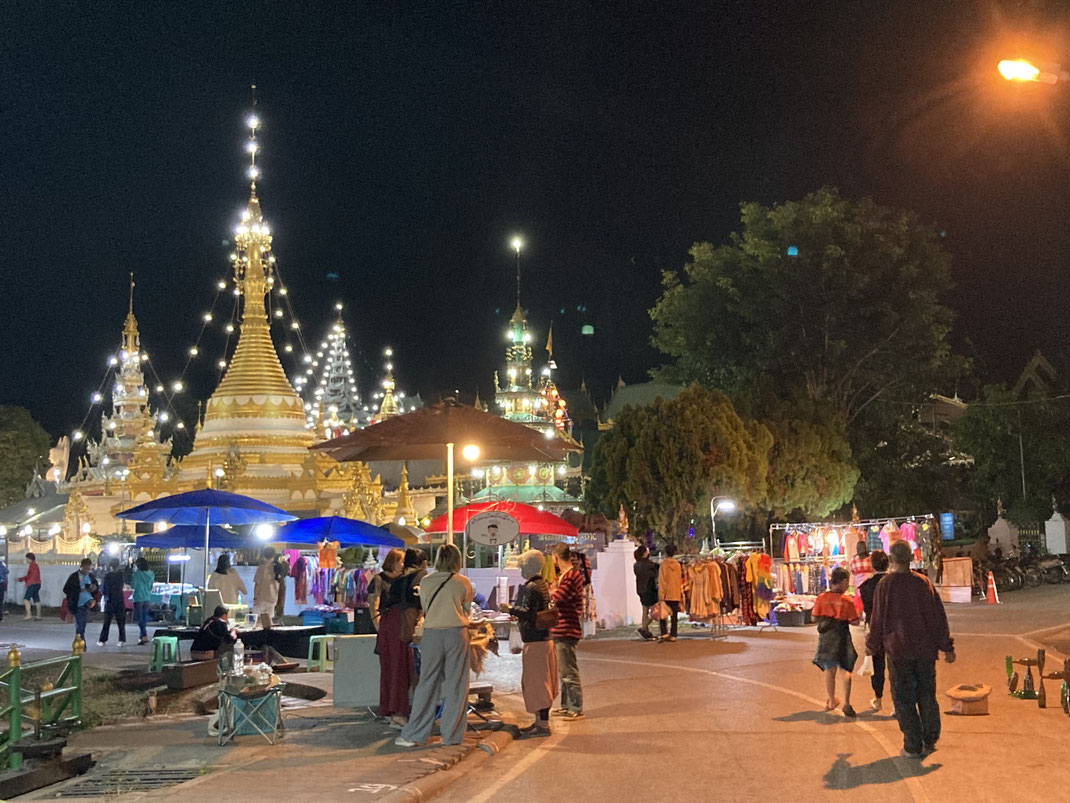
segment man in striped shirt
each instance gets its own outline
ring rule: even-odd
[[[572,720],[583,719],[582,691],[576,655],[576,645],[583,635],[581,618],[584,604],[584,583],[582,574],[572,565],[570,547],[564,543],[558,543],[553,548],[552,555],[559,574],[558,581],[552,598],[558,613],[558,622],[550,631],[554,642],[561,687],[561,707],[555,710],[553,714]]]

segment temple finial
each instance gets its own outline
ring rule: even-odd
[[[131,316],[133,315],[133,303],[135,283],[133,271],[129,273],[129,309],[128,311]]]
[[[257,133],[260,123],[256,110],[256,87],[254,83],[251,87],[252,97],[252,110],[246,119],[246,124],[250,130],[249,138],[246,144],[246,150],[250,157],[250,164],[247,174],[251,182],[250,199],[256,199],[256,180],[261,175],[256,163],[256,156],[259,149]]]

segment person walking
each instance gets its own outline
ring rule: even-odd
[[[661,563],[658,575],[658,598],[669,606],[670,612],[669,620],[659,620],[660,640],[673,642],[677,641],[678,614],[681,608],[683,577],[682,568],[679,562],[675,560],[676,548],[674,544],[670,542],[664,549],[664,558]]]
[[[649,627],[651,620],[650,610],[658,601],[658,565],[650,559],[648,547],[641,545],[634,550],[635,562],[633,568],[636,580],[636,591],[639,597],[642,608],[642,618],[641,627],[636,630],[643,639],[650,641],[655,640],[655,636],[651,633]]]
[[[258,624],[263,629],[271,629],[273,625],[272,618],[279,595],[279,584],[276,576],[275,563],[275,550],[271,547],[265,547],[262,551],[260,563],[254,576],[254,595],[252,612],[258,615]]]
[[[247,595],[247,590],[241,577],[231,565],[230,554],[223,553],[218,557],[216,569],[210,574],[206,588],[218,590],[223,604],[228,605],[236,605],[240,604],[241,595]]]
[[[442,746],[461,744],[466,729],[470,663],[469,636],[469,606],[474,597],[474,589],[466,576],[459,574],[462,562],[460,550],[454,545],[446,544],[439,548],[435,563],[435,573],[422,578],[419,588],[424,612],[424,628],[421,643],[421,673],[414,697],[411,716],[395,742],[400,747],[412,747],[425,743],[428,739],[441,701],[440,731]]]
[[[4,560],[0,559],[0,621],[3,620],[4,607],[7,589],[9,574],[9,570]]]
[[[34,553],[28,552],[26,556],[28,563],[26,574],[18,579],[25,584],[24,600],[25,614],[24,620],[28,621],[32,619],[41,620],[41,603],[40,599],[41,579],[40,569]],[[36,607],[36,616],[31,616],[31,601]]]
[[[97,604],[96,596],[99,590],[99,585],[95,576],[91,571],[92,561],[88,558],[84,558],[80,563],[79,569],[68,576],[63,588],[68,605],[68,610],[73,614],[76,628],[76,636],[85,641],[85,634],[90,612]]]
[[[576,646],[583,636],[581,619],[584,608],[584,581],[582,575],[572,564],[570,547],[566,544],[558,543],[553,547],[552,558],[559,574],[552,598],[558,613],[558,620],[551,630],[561,686],[561,705],[553,714],[571,720],[583,719],[582,688],[576,655]]]
[[[854,597],[857,612],[861,614],[863,610],[862,600],[859,591],[861,584],[867,579],[873,575],[874,571],[866,540],[859,540],[856,545],[856,555],[849,561],[849,570],[851,574],[851,584],[855,592]]]
[[[131,578],[134,619],[139,628],[139,645],[146,645],[149,641],[147,630],[148,614],[151,598],[152,588],[155,582],[155,576],[149,567],[148,561],[143,557],[139,557],[136,562],[136,567]]]
[[[502,604],[500,609],[516,618],[522,644],[522,689],[526,710],[536,716],[532,725],[518,729],[522,738],[550,736],[549,711],[557,691],[558,677],[556,657],[549,629],[544,625],[540,627],[540,612],[550,611],[550,593],[548,585],[542,574],[546,559],[539,550],[527,550],[518,557],[518,564],[525,584],[520,586],[514,605]]]
[[[114,618],[117,625],[119,638],[118,643],[119,648],[125,646],[126,638],[125,626],[126,620],[126,615],[124,591],[124,576],[119,560],[113,559],[110,564],[110,569],[104,578],[102,589],[105,601],[104,606],[104,619],[97,647],[105,647],[109,638],[111,622]]]
[[[841,701],[835,695],[837,669],[842,669],[844,673],[843,683],[844,687],[843,712],[845,716],[854,718],[856,714],[850,703],[852,675],[858,656],[854,647],[849,625],[857,623],[859,617],[853,601],[845,595],[850,583],[850,574],[845,568],[837,567],[831,572],[829,589],[818,596],[811,613],[816,620],[819,639],[813,663],[824,672],[827,696],[826,711],[832,711],[839,707]]]
[[[889,559],[887,554],[881,550],[874,550],[869,556],[872,567],[875,573],[863,582],[858,589],[868,627],[873,615],[873,601],[877,586],[886,574],[889,566]],[[881,710],[883,706],[883,697],[885,686],[886,663],[884,654],[872,656],[873,664],[873,674],[870,679],[874,697],[871,701],[871,708],[875,711]]]
[[[909,544],[899,541],[890,547],[891,571],[877,585],[873,603],[873,613],[866,645],[868,654],[886,656],[889,665],[895,714],[905,741],[900,755],[910,758],[923,758],[935,751],[941,729],[939,705],[936,696],[936,661],[939,652],[943,652],[945,661],[950,664],[956,658],[944,607],[929,579],[910,571],[911,551]]]

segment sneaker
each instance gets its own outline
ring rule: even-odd
[[[912,759],[919,759],[923,758],[923,753],[914,753],[909,751],[904,748],[900,750],[899,755],[902,757]]]
[[[146,637],[139,639],[138,644],[139,646],[143,646],[150,643],[150,639]]]
[[[637,632],[641,639],[646,640],[647,638],[647,633],[641,628],[639,628],[635,630]]]
[[[669,642],[676,642],[677,638],[674,636],[669,636],[668,639]]]
[[[882,708],[883,702],[881,698],[873,698],[870,703],[872,711],[880,711]]]
[[[570,713],[567,709],[561,708],[556,708],[551,713],[552,716],[562,717]]]
[[[548,737],[551,733],[549,728],[536,725],[532,725],[527,728],[520,729],[520,739]]]
[[[405,739],[401,736],[399,736],[394,740],[394,744],[400,747],[409,748],[413,747],[418,746],[418,743],[410,741]]]
[[[848,704],[843,706],[842,711],[844,715],[849,718],[853,718],[857,717],[857,714],[853,708]]]
[[[564,719],[573,721],[582,720],[585,718],[582,712],[567,711],[563,716]]]
[[[121,641],[119,642],[118,642],[117,646],[121,648],[126,646],[126,642],[122,641]]]
[[[924,744],[921,755],[921,758],[925,758],[932,754],[932,753],[936,752],[937,748],[935,744],[925,745]]]
[[[98,641],[97,644],[97,646],[102,648],[106,646],[106,643],[102,641]]]

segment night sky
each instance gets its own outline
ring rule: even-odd
[[[596,397],[605,397],[618,374],[635,383],[656,363],[647,312],[659,293],[661,269],[680,267],[694,240],[722,241],[738,223],[738,202],[794,199],[823,184],[916,211],[941,230],[955,258],[956,343],[986,380],[1013,378],[1037,347],[1060,360],[1070,333],[1065,289],[1070,249],[1070,86],[1010,86],[993,71],[998,58],[1017,55],[1070,64],[1070,11],[1057,2],[790,2],[457,4],[439,1],[420,4],[121,4],[4,3],[5,46],[0,52],[0,231],[3,241],[0,402],[25,404],[54,436],[78,426],[117,342],[127,303],[127,272],[135,271],[142,344],[165,381],[177,378],[228,265],[229,238],[248,193],[243,124],[253,82],[258,85],[263,178],[258,184],[284,282],[309,341],[319,341],[340,299],[357,343],[357,369],[366,387],[375,376],[383,346],[394,346],[400,385],[430,398],[455,390],[490,397],[493,372],[504,363],[504,327],[515,303],[511,235],[523,235],[523,299],[540,345],[552,320],[561,385],[569,389],[585,378]],[[191,399],[208,396],[234,298],[224,295],[187,378]],[[584,323],[595,325],[595,337],[579,336]]]

